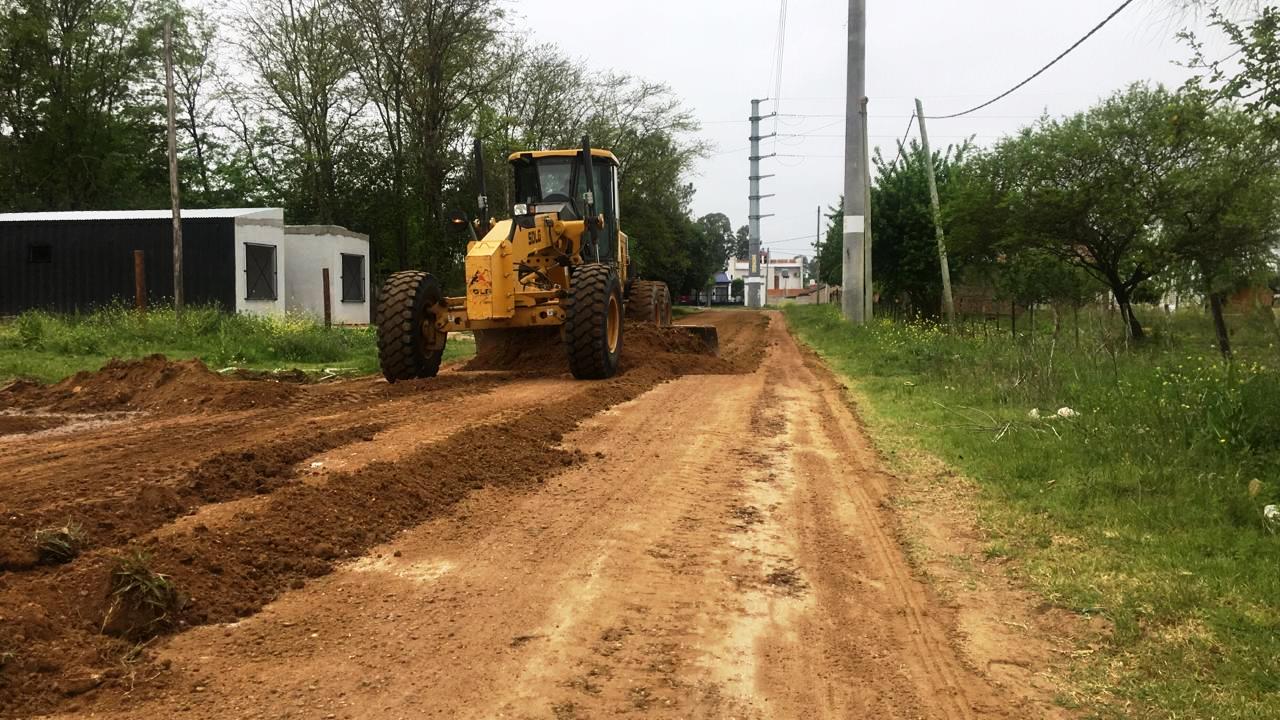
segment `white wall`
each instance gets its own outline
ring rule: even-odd
[[[787,259],[760,265],[765,281],[765,288],[769,290],[775,289],[775,275],[778,281],[778,289],[793,290],[798,290],[806,287],[802,274],[802,265],[798,259]],[[749,273],[749,264],[745,261],[731,259],[726,270],[730,278],[746,278]]]
[[[271,219],[239,218],[236,222],[234,247],[235,259],[235,295],[237,312],[268,315],[283,315],[286,310],[285,290],[286,286],[285,271],[288,267],[288,262],[283,221]],[[245,247],[246,243],[272,246],[276,247],[276,300],[247,300],[246,252]]]
[[[370,319],[371,293],[369,289],[370,255],[368,237],[336,226],[285,226],[284,236],[289,262],[285,267],[286,308],[291,312],[303,313],[323,319],[323,293],[322,270],[327,267],[330,273],[331,308],[333,322],[340,324],[367,324]],[[342,254],[361,255],[364,259],[362,284],[363,300],[359,302],[343,302],[342,297]]]

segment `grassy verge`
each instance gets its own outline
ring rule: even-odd
[[[180,318],[170,309],[155,309],[143,315],[121,308],[111,308],[88,314],[61,315],[32,311],[0,324],[0,382],[16,377],[27,377],[51,383],[78,371],[98,369],[111,358],[132,358],[161,353],[173,359],[199,358],[216,371],[230,366],[269,370],[295,368],[306,370],[341,368],[360,374],[376,373],[378,368],[375,336],[371,328],[326,328],[310,318],[298,316],[274,318],[229,314],[210,308],[190,308]],[[474,343],[454,341],[446,349],[446,361],[474,353]]]
[[[1087,716],[1139,718],[1280,718],[1280,546],[1279,527],[1263,518],[1264,507],[1280,500],[1280,372],[1254,361],[1225,365],[1196,339],[1196,351],[1163,343],[1127,350],[1085,341],[1081,349],[1048,336],[1014,341],[1006,335],[952,335],[930,325],[880,322],[864,328],[848,327],[833,307],[790,306],[785,309],[792,330],[853,384],[873,433],[890,446],[904,442],[934,454],[979,482],[982,521],[992,537],[987,553],[1013,557],[1026,582],[1056,605],[1109,618],[1113,629],[1107,651],[1084,660],[1077,673]]]

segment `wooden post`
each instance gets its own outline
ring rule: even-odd
[[[330,272],[327,267],[322,269],[323,296],[324,323],[326,328],[330,328],[332,324],[332,312],[330,282]]]
[[[167,107],[169,173],[172,213],[173,257],[174,295],[175,312],[180,313],[184,310],[182,239],[180,200],[177,159],[172,37],[172,17],[166,19],[164,30],[164,41]]]
[[[143,250],[133,250],[134,268],[135,292],[135,305],[137,310],[141,312],[146,310],[145,258]]]
[[[934,168],[927,132],[922,102],[916,98],[917,118],[921,134],[922,150],[928,183],[941,272],[944,307],[949,323],[954,325],[955,319],[954,301],[953,301],[947,254]]]

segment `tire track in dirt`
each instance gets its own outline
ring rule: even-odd
[[[1044,716],[1036,702],[1003,691],[987,673],[968,667],[957,648],[952,610],[914,576],[893,536],[888,483],[835,384],[809,367],[776,318],[762,370],[749,375],[684,377],[633,395],[624,392],[551,446],[552,457],[572,457],[570,466],[520,464],[378,547],[240,621],[197,628],[162,642],[153,668],[169,668],[126,701],[109,693],[79,701],[82,711],[65,717],[154,718],[296,717],[585,718],[621,714],[646,718],[1016,718]],[[517,418],[495,442],[524,441]],[[469,450],[454,459],[499,457]]]
[[[553,391],[554,402],[544,402],[508,418],[473,424],[392,462],[373,462],[348,473],[337,473],[321,484],[295,483],[274,490],[259,511],[233,514],[231,523],[220,527],[195,526],[187,533],[148,537],[136,545],[154,557],[154,568],[169,575],[190,601],[175,617],[181,627],[234,620],[252,614],[287,590],[327,573],[340,560],[359,556],[372,545],[386,540],[401,530],[441,514],[474,491],[486,487],[531,487],[582,459],[580,452],[556,447],[564,432],[597,412],[634,397],[673,377],[672,367],[680,365],[707,372],[731,372],[732,364],[692,355],[682,360],[667,357],[661,347],[651,347],[647,359],[616,379],[591,385],[578,394]],[[100,612],[93,603],[104,601],[111,559],[107,553],[96,552],[71,565],[27,582],[0,587],[0,624],[27,634],[19,669],[0,668],[0,714],[52,707],[60,694],[79,695],[100,686],[119,687],[150,668],[146,661],[122,668],[110,664],[124,650],[94,631]],[[501,392],[486,401],[498,416],[505,407]],[[478,390],[504,379],[500,376],[482,376],[473,383]]]

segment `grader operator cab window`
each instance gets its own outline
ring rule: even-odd
[[[526,205],[530,214],[558,212],[561,218],[567,220],[581,219],[586,210],[583,198],[586,191],[585,171],[574,157],[550,157],[536,158],[528,157],[515,161],[516,196],[521,204]],[[609,162],[600,158],[593,158],[594,198],[597,212],[605,215],[605,226],[601,233],[600,260],[606,262],[615,258],[618,221],[616,190],[616,168]],[[577,168],[576,183],[572,175]]]

